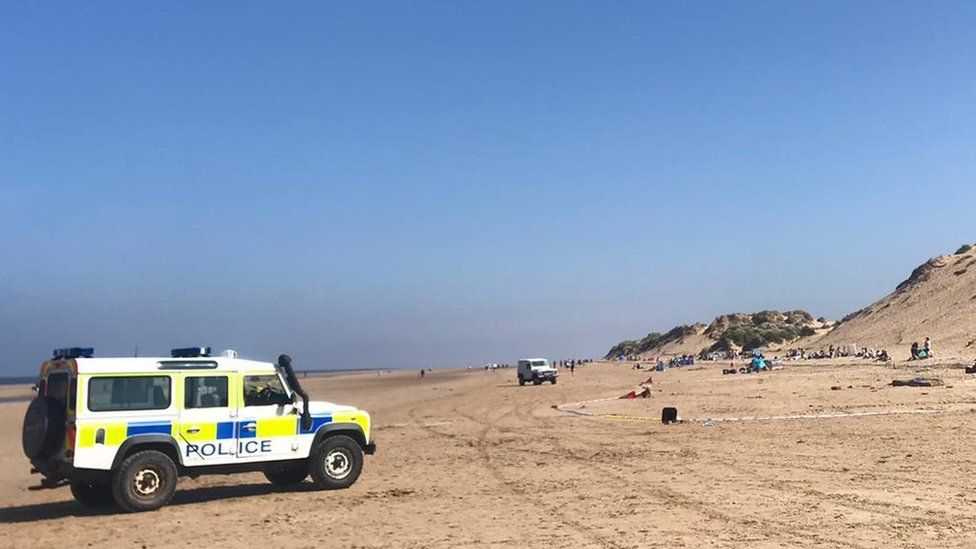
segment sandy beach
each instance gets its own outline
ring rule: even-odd
[[[19,447],[23,403],[0,404],[0,467],[7,472],[0,480],[0,546],[56,546],[65,540],[91,547],[256,546],[273,543],[297,547],[796,547],[970,547],[976,544],[976,522],[968,511],[974,500],[969,451],[976,437],[976,379],[951,363],[889,366],[835,361],[790,364],[767,374],[722,376],[723,364],[714,363],[653,373],[631,370],[627,364],[594,364],[562,375],[558,385],[517,387],[514,370],[435,371],[422,381],[412,372],[343,374],[306,380],[313,398],[356,404],[373,413],[378,453],[367,459],[361,480],[348,491],[316,492],[307,482],[298,490],[275,489],[259,474],[182,479],[172,504],[156,512],[132,515],[90,511],[73,502],[67,489],[27,491],[37,481]],[[625,393],[652,374],[653,397],[578,404]],[[763,416],[839,415],[894,411],[909,412],[888,415],[723,422],[729,419]],[[942,378],[943,388],[890,387],[890,381],[920,375]],[[659,422],[662,406],[676,406],[685,423],[667,426]],[[586,417],[553,409],[559,404],[595,415]]]
[[[976,549],[976,154],[976,2],[547,2],[409,2],[5,3],[0,25],[0,120],[0,548],[686,549]]]

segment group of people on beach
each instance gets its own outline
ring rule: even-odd
[[[560,367],[568,369],[572,372],[574,372],[576,368],[586,364],[594,362],[594,359],[588,358],[586,359],[570,359],[553,361],[552,364],[555,367]],[[506,369],[511,367],[510,364],[505,363],[503,364],[488,364],[483,367],[486,370]],[[472,370],[471,365],[467,369]]]
[[[656,360],[652,357],[649,357],[645,360],[655,365],[651,368],[658,371],[663,371],[668,368],[674,368],[694,365],[696,359],[694,355],[688,354],[681,355],[669,358],[666,364],[663,357]],[[637,358],[631,369],[638,370],[643,370],[642,359]]]
[[[814,352],[808,352],[805,348],[793,349],[788,349],[783,357],[787,360],[802,360],[842,358],[848,357],[863,358],[884,362],[889,362],[891,358],[887,350],[878,350],[868,347],[863,347],[858,350],[854,345],[837,346],[831,345]]]
[[[926,337],[924,341],[924,346],[920,348],[918,342],[913,342],[911,349],[911,356],[909,360],[919,360],[931,358],[933,357],[930,338]]]
[[[814,352],[808,352],[806,348],[788,349],[783,356],[785,360],[824,359],[850,357],[862,358],[885,363],[892,361],[892,357],[886,349],[876,349],[869,347],[863,347],[859,349],[853,345],[846,345],[840,346],[831,345]],[[912,343],[910,360],[922,360],[934,357],[931,339],[927,336],[921,346],[917,341]],[[661,359],[657,359],[657,369],[662,371],[667,367],[672,368],[676,367],[694,365],[696,360],[695,356],[689,353],[669,358],[667,364]],[[733,350],[728,351],[709,353],[703,352],[698,355],[697,360],[713,361],[722,359],[733,360],[749,355],[744,351],[740,353]],[[749,370],[760,371],[765,368],[758,368],[757,359],[763,361],[763,365],[767,366],[765,357],[757,350],[750,363]],[[636,356],[634,369],[641,369],[640,358]],[[774,363],[779,364],[779,357],[775,358]],[[655,358],[648,358],[650,362],[654,363]]]
[[[891,358],[887,350],[881,349],[883,350],[876,351],[871,348],[865,348],[860,356],[860,357],[865,358],[872,359],[879,362],[890,362]]]
[[[556,365],[564,368],[570,371],[571,376],[575,376],[575,369],[585,363],[592,362],[592,359],[571,359],[567,360],[557,361]]]

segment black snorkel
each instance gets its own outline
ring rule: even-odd
[[[299,381],[292,368],[291,359],[288,355],[283,354],[278,357],[278,367],[284,374],[287,382],[291,389],[301,397],[303,402],[303,411],[301,415],[301,429],[306,430],[311,429],[312,423],[312,419],[309,410],[309,399],[307,394],[302,388]]]

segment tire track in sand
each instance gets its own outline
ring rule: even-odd
[[[520,485],[505,477],[500,468],[492,458],[487,441],[488,436],[495,427],[497,420],[509,414],[513,408],[497,408],[493,418],[487,413],[485,419],[479,419],[453,406],[452,411],[454,416],[463,418],[480,427],[473,440],[468,439],[480,463],[508,494],[535,503],[539,508],[550,509],[549,503],[527,491]],[[617,549],[626,549],[613,540],[593,531],[585,525],[557,510],[550,510],[550,514],[567,528],[599,546]],[[453,432],[443,432],[418,417],[418,409],[421,405],[429,406],[430,401],[419,402],[407,409],[407,415],[421,430],[437,438],[456,442],[467,438],[463,433]],[[439,399],[444,400],[457,395],[445,395]]]
[[[753,531],[758,529],[768,536],[788,537],[807,543],[821,544],[826,543],[854,549],[865,549],[870,546],[856,543],[850,541],[827,538],[817,530],[803,529],[795,523],[764,516],[759,520],[750,519],[745,523],[740,516],[724,513],[716,509],[714,504],[694,497],[688,494],[674,490],[662,485],[642,486],[642,491],[650,493],[664,504],[669,505],[675,504],[702,515],[712,520],[738,525]],[[582,456],[566,446],[558,436],[553,436],[545,426],[545,422],[552,420],[538,412],[548,411],[549,405],[542,408],[534,402],[522,417],[531,417],[538,428],[535,436],[544,438],[563,455],[585,463],[588,467],[600,470],[603,475],[614,478],[623,486],[631,486],[633,480],[589,456]],[[722,461],[714,461],[713,465],[729,468],[729,464]],[[544,453],[528,448],[519,449],[537,454]],[[580,421],[591,418],[580,417]]]
[[[626,549],[613,539],[597,532],[587,525],[573,518],[560,509],[552,507],[551,503],[527,490],[520,484],[506,477],[502,469],[491,456],[491,445],[487,443],[488,436],[497,426],[497,420],[509,414],[514,408],[501,408],[497,418],[491,419],[487,416],[483,421],[454,407],[454,413],[471,421],[479,423],[483,426],[475,443],[482,463],[496,479],[500,483],[511,493],[531,502],[540,508],[545,509],[560,522],[593,543],[603,547],[618,549]]]

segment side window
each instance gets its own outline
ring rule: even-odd
[[[228,376],[196,376],[185,378],[184,391],[185,396],[184,405],[186,409],[228,407]]]
[[[243,382],[244,406],[284,405],[291,402],[278,376],[273,375],[261,375],[245,376]]]
[[[89,380],[88,387],[88,409],[95,412],[110,411],[145,410],[156,410],[169,408],[171,400],[171,381],[169,376],[126,376],[124,377],[94,377]]]

